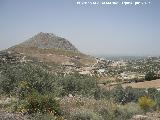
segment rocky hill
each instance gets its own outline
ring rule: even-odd
[[[31,38],[20,44],[16,46],[13,47],[32,47],[44,49],[56,49],[63,50],[67,51],[78,52],[78,49],[67,40],[65,38],[59,37],[51,33],[45,33],[41,32]]]
[[[7,51],[14,53],[18,53],[22,55],[26,56],[26,58],[31,58],[37,61],[48,62],[53,62],[59,64],[67,65],[72,66],[89,66],[94,63],[95,63],[95,59],[92,57],[82,53],[73,45],[67,40],[65,38],[59,37],[51,33],[43,33],[41,32],[37,34],[24,42],[7,49]]]

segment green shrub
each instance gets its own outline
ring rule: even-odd
[[[61,112],[59,102],[55,100],[52,96],[48,95],[41,95],[37,92],[32,92],[31,94],[26,97],[27,98],[23,100],[19,100],[15,106],[15,111],[21,112],[23,113],[27,113],[31,114],[38,113],[49,114],[47,113],[51,114],[50,113],[57,116],[57,115],[61,115]]]
[[[17,103],[18,99],[14,97],[9,97],[11,98],[4,96],[0,99],[0,108],[3,109],[8,110],[6,111],[13,112],[14,110],[15,104]]]
[[[98,100],[99,99],[104,99],[109,100],[112,96],[112,95],[111,91],[108,90],[104,88],[97,88],[94,94],[94,98]]]
[[[134,115],[139,114],[143,114],[143,112],[139,106],[138,104],[134,103],[129,103],[125,105],[119,105],[115,111],[115,115],[117,119],[118,118],[121,120],[125,120],[129,119]]]
[[[114,99],[117,103],[121,103],[124,104],[125,102],[125,89],[120,85],[119,85],[112,90],[113,94],[112,94],[114,98]]]
[[[27,81],[20,81],[18,84],[18,88],[17,86],[18,90],[18,95],[19,99],[25,99],[27,95],[28,97],[28,93],[29,95],[30,93],[32,90],[32,89]]]
[[[9,94],[7,95],[11,94],[11,93],[15,87],[15,81],[11,79],[9,79],[3,75],[1,75],[0,78],[0,88],[2,95],[4,93],[5,94]]]
[[[133,102],[137,102],[139,97],[144,96],[147,94],[145,90],[144,89],[134,88],[133,88],[129,86],[127,88],[126,86],[125,93],[125,99],[126,103]]]
[[[124,88],[120,85],[118,85],[118,86],[114,88],[111,92],[112,92],[112,97],[114,98],[115,102],[122,104],[125,104],[131,102],[137,102],[139,97],[147,95],[146,94],[146,93],[144,89],[141,89],[129,87]]]
[[[97,86],[95,78],[89,76],[81,75],[77,73],[71,75],[67,75],[63,77],[61,76],[57,76],[47,71],[49,70],[40,65],[35,63],[20,63],[16,65],[7,65],[5,69],[4,67],[3,70],[1,74],[3,74],[4,78],[0,79],[0,85],[1,91],[2,91],[7,94],[18,94],[21,99],[24,99],[26,95],[30,92],[31,89],[33,89],[37,91],[42,94],[46,94],[47,92],[51,92],[56,96],[60,95],[77,94],[90,95],[94,95],[95,92],[97,88]]]
[[[64,114],[64,117],[67,119],[69,119],[70,113],[73,119],[73,115],[74,117],[76,113],[77,116],[82,116],[81,114],[85,114],[83,116],[88,116],[84,113],[87,113],[87,111],[93,112],[97,115],[104,119],[105,120],[123,120],[131,118],[132,116],[136,114],[140,114],[144,112],[143,111],[140,106],[136,103],[128,103],[124,105],[121,105],[114,102],[110,100],[108,102],[106,99],[100,100],[96,100],[93,98],[89,98],[76,96],[71,98],[70,97],[66,97],[61,100],[61,107]]]
[[[41,66],[34,63],[20,63],[16,65],[9,65],[4,68],[1,74],[4,76],[1,80],[0,82],[1,82],[0,86],[3,92],[7,94],[19,94],[19,96],[23,98],[29,91],[27,90],[34,89],[38,91],[38,92],[42,94],[46,94],[46,92],[51,92],[56,95],[58,95],[61,91],[61,87],[57,85],[58,77],[54,75],[49,73],[46,69]]]
[[[114,120],[115,117],[114,108],[113,108],[110,106],[100,106],[102,107],[98,108],[97,112],[101,115],[104,120]]]
[[[148,96],[154,100],[156,99],[156,95],[158,92],[159,91],[155,88],[148,88]]]
[[[103,118],[101,116],[90,110],[84,109],[79,109],[75,110],[75,111],[71,113],[70,118],[70,120],[103,120]]]
[[[71,75],[67,75],[60,80],[59,83],[63,88],[64,92],[63,91],[63,95],[73,94],[71,95],[79,94],[86,95],[87,97],[87,95],[91,96],[89,95],[94,95],[95,92],[98,87],[97,88],[96,80],[93,78],[89,76],[81,75],[77,73]]]
[[[30,105],[29,104],[27,100],[20,100],[14,104],[14,109],[12,110],[23,113],[27,113],[28,111],[28,107],[26,107]]]
[[[155,99],[156,105],[158,110],[160,110],[160,91],[155,94]]]
[[[133,115],[138,114],[143,114],[143,112],[139,106],[138,104],[134,103],[128,103],[124,105],[119,105],[115,104],[111,103],[113,104],[104,105],[99,108],[98,109],[98,113],[104,118],[102,119],[109,120],[126,120],[130,119]]]
[[[138,100],[138,103],[142,109],[146,112],[149,110],[151,110],[155,105],[156,104],[154,100],[150,98],[149,98],[146,96],[142,97],[141,96]]]
[[[55,115],[59,115],[61,114],[60,107],[59,103],[51,96],[47,95],[39,95],[38,93],[34,92],[33,93],[26,98],[26,99],[28,103],[28,105],[26,107],[28,111],[27,112],[31,114],[32,113],[38,113],[36,112],[45,113],[53,113]]]
[[[157,77],[155,73],[151,71],[150,70],[147,74],[146,72],[145,79],[146,80],[148,81],[157,79]]]
[[[34,120],[63,120],[65,119],[61,116],[56,116],[53,114],[48,114],[36,113],[37,114],[32,114]]]

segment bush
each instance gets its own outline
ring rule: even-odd
[[[115,113],[115,109],[118,107],[114,104],[112,104],[108,103],[109,104],[105,105],[106,104],[102,105],[96,107],[99,109],[95,110],[101,115],[104,120],[114,120],[116,116]]]
[[[84,109],[79,109],[75,110],[75,111],[71,113],[70,118],[70,120],[103,120],[103,118],[97,114],[90,110]]]
[[[32,94],[27,97],[27,99],[28,105],[26,106],[28,111],[28,113],[38,113],[36,112],[45,113],[53,113],[55,115],[59,115],[61,114],[60,110],[60,106],[58,102],[51,96],[47,95],[39,95],[38,93],[34,92]]]
[[[151,110],[155,105],[156,104],[154,100],[145,96],[144,97],[140,97],[138,100],[138,103],[142,109],[146,112],[149,110]]]
[[[15,87],[15,81],[11,79],[9,79],[3,75],[1,75],[0,78],[0,90],[2,95],[3,93],[8,95],[11,94],[11,93]]]
[[[14,109],[13,107],[14,112],[17,111],[17,112],[26,113],[28,112],[28,107],[26,107],[30,105],[29,104],[27,100],[20,100],[14,104]]]
[[[157,79],[157,77],[155,73],[151,71],[150,70],[147,74],[146,72],[145,79],[146,80],[148,81]]]
[[[120,85],[118,85],[118,86],[114,88],[111,92],[112,92],[112,97],[114,98],[115,102],[119,103],[124,104],[131,102],[137,102],[139,97],[143,96],[147,95],[146,94],[145,90],[136,88],[128,87],[124,88]]]
[[[4,68],[1,74],[3,75],[3,79],[1,79],[1,83],[0,86],[3,92],[7,94],[19,94],[19,96],[23,98],[29,91],[27,90],[34,89],[40,93],[42,94],[46,94],[46,92],[51,92],[56,95],[58,95],[60,91],[61,93],[61,88],[58,86],[56,81],[59,79],[58,77],[54,75],[49,73],[46,69],[39,65],[37,65],[33,63],[20,63],[16,65],[9,65]]]
[[[133,115],[138,114],[144,113],[143,112],[139,106],[138,104],[134,103],[128,103],[124,105],[120,105],[111,103],[110,104],[101,106],[99,110],[98,109],[98,113],[104,118],[102,119],[109,120],[125,120],[130,119]]]
[[[104,88],[99,88],[95,91],[94,96],[94,98],[98,100],[99,99],[104,99],[109,100],[112,96],[110,91]]]
[[[126,103],[133,102],[137,102],[140,96],[141,97],[147,95],[146,91],[144,90],[146,89],[134,88],[133,88],[129,86],[130,87],[126,87],[125,91],[125,95],[126,99],[125,97]]]
[[[118,86],[114,88],[112,92],[113,92],[113,96],[115,101],[118,103],[120,103],[124,104],[125,102],[125,89],[120,85],[118,85]]]
[[[29,95],[32,90],[32,89],[27,81],[20,81],[18,84],[18,95],[19,99],[24,99]]]
[[[95,92],[97,88],[96,80],[92,77],[83,75],[81,75],[77,73],[71,75],[61,76],[57,76],[53,74],[49,73],[47,69],[40,65],[37,65],[37,63],[20,63],[16,65],[6,65],[6,68],[3,68],[2,75],[4,76],[0,76],[3,79],[0,79],[0,85],[1,91],[7,94],[12,94],[20,95],[18,96],[22,99],[24,99],[26,95],[30,92],[31,89],[33,89],[37,91],[42,94],[46,94],[48,92],[52,92],[54,96],[63,95],[61,96],[71,94],[76,95],[74,94],[90,95],[94,95]]]
[[[41,113],[45,114],[52,113],[54,115],[60,115],[61,113],[59,102],[55,100],[52,96],[48,95],[41,95],[37,92],[33,92],[28,96],[25,98],[27,99],[21,100],[20,99],[15,107],[15,110],[19,112],[32,114],[37,113]]]
[[[135,94],[139,92],[134,90],[136,89],[131,88],[133,87],[128,86],[127,88],[126,86],[125,93],[125,101],[126,103],[134,101],[136,101],[137,97],[137,94]]]
[[[160,92],[157,92],[155,95],[155,99],[158,111],[159,109],[160,111]]]
[[[47,114],[38,113],[31,115],[33,116],[33,120],[66,120],[61,116],[56,116],[53,114]]]
[[[148,96],[154,100],[156,99],[156,95],[158,92],[159,91],[155,88],[148,88]]]
[[[132,117],[132,116],[136,114],[140,114],[144,112],[143,111],[138,104],[134,103],[128,103],[124,105],[119,105],[115,103],[112,101],[108,101],[104,99],[102,100],[96,100],[92,98],[86,98],[77,96],[76,98],[76,96],[72,98],[68,97],[66,97],[61,100],[61,107],[64,114],[64,117],[68,120],[70,115],[71,116],[73,117],[71,118],[75,118],[72,116],[87,116],[87,111],[91,112],[99,116],[105,120],[125,120]],[[85,115],[82,115],[83,114]]]
[[[64,91],[62,95],[66,95],[70,94],[74,95],[79,94],[80,96],[80,94],[88,96],[93,95],[94,95],[94,94],[98,87],[97,88],[96,80],[93,78],[89,76],[81,75],[77,73],[71,75],[67,75],[60,80],[59,82],[60,86],[62,86]]]
[[[119,105],[116,110],[115,112],[116,116],[116,118],[118,118],[124,120],[129,119],[134,115],[139,114],[143,114],[143,112],[139,106],[138,104],[134,103],[129,103],[125,105]]]

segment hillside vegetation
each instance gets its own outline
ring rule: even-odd
[[[39,45],[42,41],[41,37],[42,38],[47,38],[50,44],[51,40],[56,37],[53,34],[40,33],[28,41],[21,44],[0,52],[0,119],[5,120],[11,119],[12,120],[123,120],[138,119],[145,118],[146,120],[151,118],[145,116],[150,112],[154,112],[159,115],[160,107],[160,91],[154,88],[150,88],[146,89],[142,88],[123,87],[119,84],[111,89],[106,89],[102,87],[98,82],[99,81],[97,76],[94,76],[81,74],[77,71],[75,69],[92,65],[95,63],[95,59],[80,52],[75,49],[67,40],[66,46],[71,45],[72,47],[71,48],[63,47],[66,49],[60,49],[63,45],[56,48],[55,46],[49,46],[48,43]],[[73,67],[75,71],[71,72],[67,72]],[[141,116],[138,118],[136,117],[139,113]],[[39,41],[39,38],[41,42],[37,43],[34,41]],[[56,41],[56,47],[58,43],[59,45],[59,41]],[[56,36],[57,40],[62,39]],[[61,42],[65,43],[64,38]],[[110,84],[109,81],[106,85]],[[69,63],[75,63],[73,64],[67,64]]]
[[[147,94],[144,89],[137,89],[129,87],[125,89],[119,86],[111,90],[101,89],[97,84],[96,78],[76,73],[63,76],[59,74],[57,75],[49,72],[47,67],[41,63],[33,63],[27,62],[29,63],[7,64],[9,63],[1,65],[0,70],[1,71],[0,82],[1,101],[0,106],[4,109],[9,112],[14,112],[16,111],[25,115],[30,115],[34,118],[45,119],[67,119],[76,120],[74,119],[83,120],[91,119],[100,120],[117,120],[122,119],[120,120],[130,119],[133,115],[140,114],[144,114],[149,111],[158,110],[160,105],[159,101],[160,97],[160,93],[155,89],[149,89]]]

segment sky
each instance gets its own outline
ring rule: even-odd
[[[99,5],[101,4],[96,5],[86,4],[88,5],[77,4],[77,2],[94,2],[91,0],[0,0],[0,50],[2,50],[24,41],[31,37],[40,32],[44,32],[53,33],[59,36],[67,39],[73,44],[81,51],[84,53],[92,55],[128,55],[133,56],[156,55],[160,55],[160,12],[160,0],[136,0],[142,2],[150,2],[150,4],[142,5]],[[126,0],[94,0],[94,1],[99,2],[117,2],[128,1]],[[135,2],[135,0],[130,0],[130,1]]]

